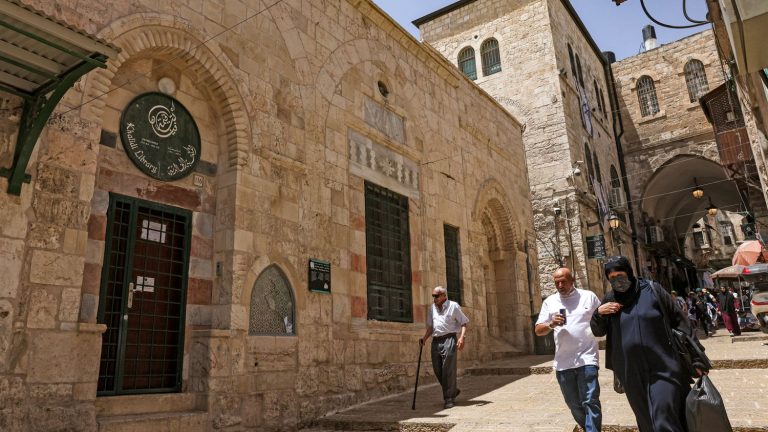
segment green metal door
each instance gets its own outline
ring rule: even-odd
[[[187,281],[190,245],[191,212],[184,210],[113,194],[111,194],[99,308],[99,322],[108,325],[103,337],[98,388],[99,395],[175,392],[180,391]]]

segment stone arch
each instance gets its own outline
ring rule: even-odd
[[[250,151],[251,131],[244,100],[249,100],[247,88],[243,83],[235,80],[238,75],[235,68],[224,53],[218,43],[205,36],[190,23],[180,18],[156,13],[142,13],[121,18],[99,32],[98,36],[111,42],[122,50],[116,58],[110,60],[106,69],[94,71],[89,77],[85,92],[87,116],[93,119],[100,118],[105,104],[104,95],[108,94],[115,85],[112,81],[120,67],[128,60],[147,50],[163,50],[166,54],[187,62],[203,79],[203,84],[210,89],[214,97],[214,102],[223,120],[226,142],[228,167],[244,166],[248,163]]]
[[[499,251],[505,251],[509,252],[517,250],[522,251],[522,245],[519,240],[517,229],[512,219],[508,210],[512,206],[509,206],[503,186],[495,179],[489,179],[484,182],[480,188],[474,204],[472,215],[474,219],[480,221],[485,227],[488,223],[488,229],[492,228],[493,244],[497,246]]]

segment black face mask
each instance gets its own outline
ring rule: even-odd
[[[620,275],[609,279],[612,288],[616,291],[622,293],[628,291],[632,284],[627,275]]]

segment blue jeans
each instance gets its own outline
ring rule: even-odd
[[[587,365],[580,367],[556,372],[556,376],[566,403],[577,423],[587,432],[600,432],[602,422],[601,405],[599,400],[600,390],[598,379],[598,366],[592,365]]]

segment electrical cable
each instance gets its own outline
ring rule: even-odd
[[[683,10],[684,15],[687,20],[693,23],[700,24],[708,24],[711,22],[707,21],[704,21],[692,19],[688,14],[687,11],[687,0],[682,0]]]
[[[693,28],[709,24],[708,22],[683,26],[671,25],[663,23],[655,19],[649,12],[645,4],[645,0],[640,0],[640,3],[644,12],[649,19],[656,24],[663,27],[675,29],[684,29]]]

